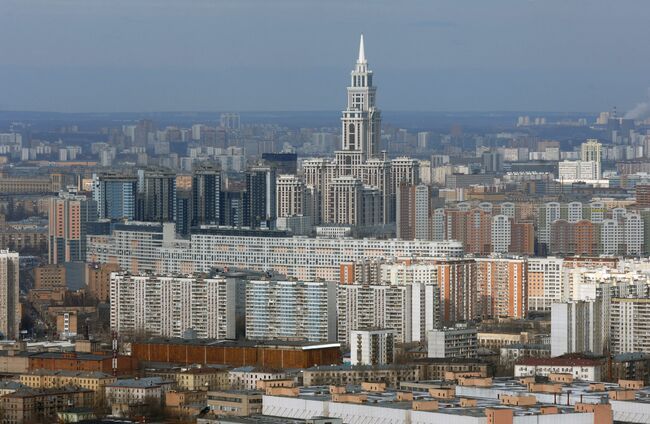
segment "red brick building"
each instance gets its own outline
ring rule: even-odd
[[[97,353],[63,352],[43,352],[30,355],[28,365],[29,371],[40,369],[51,370],[83,371],[88,372],[98,371],[109,374],[113,373],[113,358],[111,354]],[[117,369],[116,371],[118,375],[131,375],[138,370],[138,360],[130,356],[119,355],[117,359]]]
[[[198,340],[172,339],[153,339],[146,342],[132,342],[132,356],[139,361],[176,363],[177,364],[218,364],[236,367],[249,365],[273,368],[305,368],[316,365],[341,364],[340,344],[336,343],[319,344],[296,342],[266,342],[230,341],[202,339]]]

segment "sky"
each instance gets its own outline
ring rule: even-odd
[[[528,111],[595,112],[617,106],[619,111],[627,111],[648,100],[650,81],[650,0],[149,0],[0,0],[0,110],[27,110],[73,112],[238,111],[342,110],[345,106],[345,91],[357,54],[359,34],[364,32],[367,58],[378,89],[378,106],[383,110],[452,111]]]

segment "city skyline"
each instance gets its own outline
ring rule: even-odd
[[[0,161],[0,373],[0,424],[63,422],[146,422],[292,424],[579,424],[650,423],[650,95],[649,61],[640,42],[649,36],[643,1],[479,0],[272,0],[0,0]]]
[[[126,5],[70,0],[54,6],[45,2],[4,2],[0,16],[0,34],[10,41],[0,62],[4,98],[0,103],[0,110],[91,111],[96,112],[210,110],[265,111],[340,110],[345,100],[335,89],[344,81],[357,34],[364,32],[382,90],[379,100],[386,110],[461,111],[598,111],[617,105],[621,112],[649,109],[637,106],[647,100],[647,67],[640,41],[647,38],[647,28],[642,21],[643,13],[626,13],[636,7],[642,10],[648,6],[636,0],[585,8],[582,2],[519,2],[503,1],[457,5],[451,2],[365,3],[330,2],[326,5],[288,0],[269,5],[259,1],[229,2],[193,1],[190,8],[168,1],[144,1]],[[586,36],[594,28],[603,28],[624,19],[627,24],[606,37]],[[620,68],[624,62],[632,60],[635,66]],[[354,19],[363,14],[363,25]]]

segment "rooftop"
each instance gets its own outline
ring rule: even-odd
[[[191,345],[208,346],[232,348],[250,347],[273,348],[286,349],[286,348],[303,350],[323,348],[340,348],[340,343],[319,343],[303,341],[260,340],[239,340],[207,339],[194,339],[172,338],[164,338],[159,337],[155,338],[151,338],[144,342],[138,342],[133,344],[160,344],[183,345]]]
[[[438,410],[431,412],[476,417],[485,417],[485,408],[504,408],[499,399],[483,397],[472,397],[476,402],[476,406],[461,406],[461,397],[457,396],[450,399],[441,399],[432,397],[427,391],[413,391],[413,401],[438,401]],[[363,404],[367,406],[408,410],[413,408],[413,402],[398,400],[398,392],[390,390],[383,392],[371,392],[362,390],[360,386],[348,386],[348,394],[363,394],[367,396],[367,400]],[[332,397],[329,392],[329,386],[315,386],[313,387],[300,388],[300,398],[305,400],[322,401],[331,401]],[[516,406],[508,405],[508,408],[513,410],[515,416],[532,415],[540,414],[543,404],[538,403],[532,406]],[[556,404],[561,413],[574,413],[574,407]]]
[[[305,420],[297,419],[291,419],[274,417],[259,415],[254,415],[247,417],[223,416],[209,413],[199,415],[198,418],[205,419],[213,419],[221,423],[244,424],[294,424],[305,423]]]
[[[151,388],[158,387],[164,385],[173,384],[173,382],[165,380],[160,377],[146,377],[148,378],[126,379],[118,380],[111,384],[106,387],[110,387],[139,388]]]
[[[73,352],[37,352],[29,356],[32,358],[39,359],[60,359],[73,358],[77,360],[88,361],[99,361],[113,358],[112,355],[108,354],[87,353]]]
[[[65,395],[69,394],[80,393],[84,392],[87,393],[95,393],[91,390],[77,387],[70,386],[68,387],[52,388],[44,389],[22,388],[12,393],[2,396],[8,398],[28,397],[47,396]]]
[[[389,370],[405,370],[414,369],[416,365],[406,364],[398,364],[374,365],[347,365],[326,365],[316,366],[305,369],[305,371],[330,371],[328,372],[337,371],[366,371]]]
[[[110,374],[105,373],[96,371],[91,372],[75,371],[61,370],[57,370],[37,369],[23,375],[32,375],[39,376],[43,375],[52,376],[78,377],[89,378],[113,378]]]

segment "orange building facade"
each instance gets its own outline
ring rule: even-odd
[[[341,364],[340,346],[338,343],[322,344],[258,344],[250,342],[229,342],[210,340],[205,340],[157,339],[146,342],[132,342],[132,356],[139,361],[154,362],[163,362],[181,364],[218,364],[236,367],[245,366],[254,366],[276,368],[305,368],[317,365]]]

